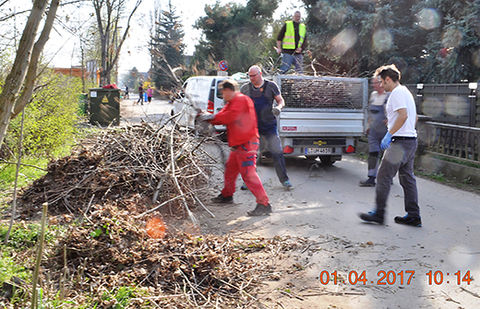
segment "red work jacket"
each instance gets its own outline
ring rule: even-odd
[[[259,137],[257,126],[257,119],[253,101],[247,96],[238,92],[231,101],[226,104],[221,111],[217,113],[211,123],[215,125],[223,124],[227,126],[227,134],[229,146],[238,146]]]

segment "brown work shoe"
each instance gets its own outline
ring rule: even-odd
[[[234,203],[233,202],[233,198],[232,196],[228,197],[224,197],[221,193],[216,197],[212,198],[212,200],[211,201],[215,203],[226,204]]]

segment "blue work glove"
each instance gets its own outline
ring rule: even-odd
[[[384,150],[388,148],[389,148],[390,145],[392,140],[392,135],[391,133],[387,131],[387,132],[383,138],[381,142],[381,149]]]

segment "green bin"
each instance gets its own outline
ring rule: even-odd
[[[90,123],[97,125],[107,126],[111,124],[115,125],[119,125],[120,121],[120,89],[111,89],[97,88],[89,89],[89,105]]]

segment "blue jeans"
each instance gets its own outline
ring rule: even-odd
[[[287,72],[294,63],[295,67],[295,71],[299,74],[303,74],[303,54],[299,54],[295,53],[293,55],[286,53],[282,53],[282,63],[280,69],[280,73],[283,74]]]

